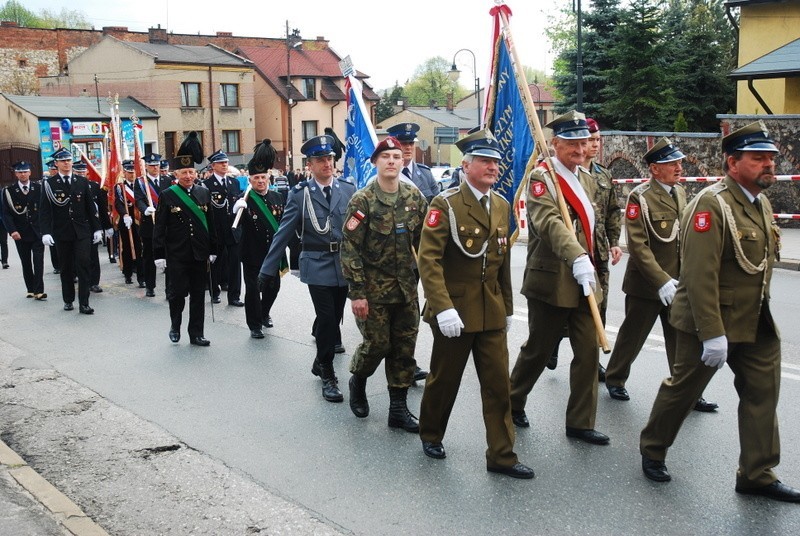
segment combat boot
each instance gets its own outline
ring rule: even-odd
[[[417,418],[407,409],[407,394],[408,388],[395,388],[389,387],[390,403],[388,422],[388,426],[394,428],[402,428],[408,432],[419,433],[419,424]]]
[[[366,418],[369,414],[369,405],[365,389],[366,388],[367,378],[353,374],[349,381],[350,396],[349,401],[350,407],[355,416],[361,418]]]
[[[338,380],[335,374],[332,363],[319,363],[319,367],[323,384],[322,387],[322,395],[325,400],[331,402],[343,402],[343,396],[338,387]]]

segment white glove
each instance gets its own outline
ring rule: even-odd
[[[444,336],[451,338],[460,336],[462,330],[464,325],[458,313],[454,308],[449,308],[437,314],[437,322],[440,330]]]
[[[238,199],[234,204],[232,209],[234,213],[236,213],[240,210],[245,209],[247,204],[246,201],[243,197],[242,199]]]
[[[155,213],[156,211],[155,207],[148,206],[145,210],[144,213],[145,216],[149,216]]]
[[[154,259],[154,264],[157,270],[161,271],[165,270],[167,264],[166,259]]]
[[[99,230],[94,232],[93,237],[93,243],[95,244],[99,244],[102,242],[103,234],[103,230]]]
[[[54,242],[53,237],[49,234],[47,234],[42,236],[42,241],[43,245],[48,246],[54,246]]]
[[[725,364],[727,358],[728,344],[726,336],[723,335],[706,340],[703,341],[703,352],[701,358],[701,360],[706,366],[720,368]]]
[[[132,222],[133,221],[130,215],[126,214],[123,216],[123,220],[124,224],[127,228],[131,228]]]
[[[512,323],[513,316],[507,316],[506,319],[506,326],[505,330],[507,334],[510,331]]]
[[[217,258],[217,255],[209,255],[209,262],[213,264]]]
[[[114,233],[114,229],[113,228],[109,228],[105,230],[105,235],[107,239],[111,239],[113,237]]]
[[[595,272],[594,267],[589,258],[588,255],[582,255],[575,259],[572,266],[573,276],[576,280],[578,284],[582,286],[584,296],[588,296],[595,290],[596,284],[594,274]]]
[[[671,304],[675,296],[677,288],[678,281],[674,279],[671,279],[661,287],[658,291],[659,298],[664,306],[667,306]]]

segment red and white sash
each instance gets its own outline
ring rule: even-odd
[[[576,174],[571,171],[562,164],[557,158],[552,159],[555,170],[555,174],[559,182],[559,185],[566,202],[575,212],[581,222],[582,228],[587,235],[587,242],[590,258],[593,258],[595,215],[593,207]],[[549,168],[544,160],[540,165],[546,170]]]

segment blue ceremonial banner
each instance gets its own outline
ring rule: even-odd
[[[497,37],[492,77],[493,83],[493,92],[487,115],[487,126],[493,133],[501,147],[500,176],[493,188],[507,199],[512,208],[512,219],[508,234],[515,240],[518,230],[516,203],[518,202],[519,190],[526,176],[535,165],[533,126],[529,122],[516,79],[516,75],[506,41],[500,33]]]
[[[346,137],[345,141],[346,149],[343,176],[354,183],[359,189],[364,187],[372,176],[376,175],[376,169],[369,160],[377,144],[377,137],[363,101],[362,92],[362,83],[352,75],[347,77],[346,85],[347,95],[347,104]]]

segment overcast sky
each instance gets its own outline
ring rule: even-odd
[[[241,36],[285,37],[287,19],[291,29],[298,28],[302,37],[313,39],[322,35],[340,56],[351,56],[355,68],[370,76],[369,83],[377,89],[392,87],[396,81],[402,85],[413,76],[415,69],[431,57],[440,56],[451,62],[456,51],[463,48],[471,49],[476,57],[478,75],[484,88],[488,70],[492,17],[488,14],[495,0],[411,0],[384,2],[373,0],[226,0],[214,3],[196,0],[73,0],[65,4],[44,0],[23,0],[22,5],[36,13],[46,9],[58,12],[63,6],[83,12],[97,30],[105,26],[127,26],[130,31],[144,31],[158,25],[173,32],[211,34],[221,30]],[[507,0],[512,11],[511,26],[521,63],[551,73],[552,53],[543,32],[548,17],[555,15],[560,5],[571,5],[571,0]],[[460,81],[468,89],[474,88],[473,61],[469,52],[460,52],[455,60],[462,73]]]

